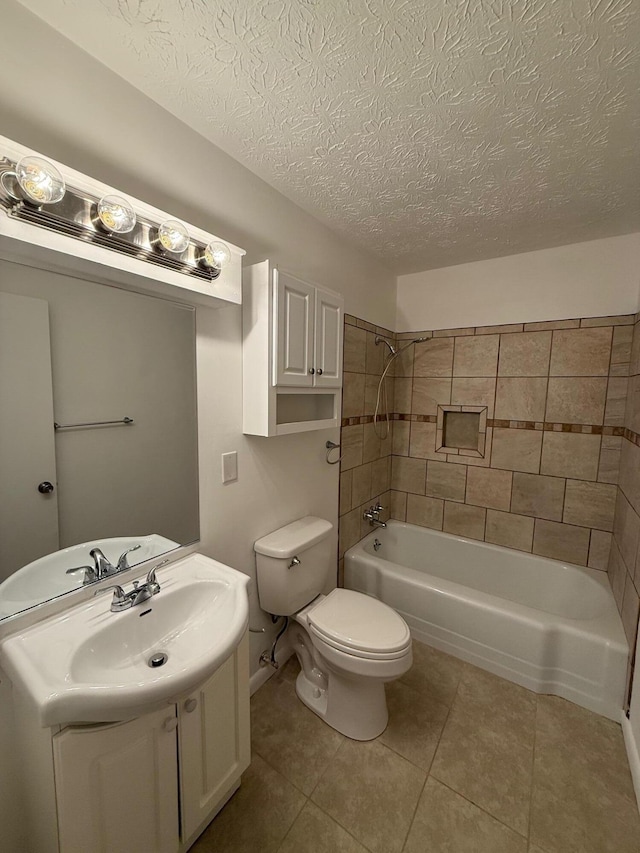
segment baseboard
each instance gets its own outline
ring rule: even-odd
[[[639,810],[640,810],[640,755],[639,746],[636,740],[629,720],[623,711],[621,722],[625,745],[631,773],[635,792]]]

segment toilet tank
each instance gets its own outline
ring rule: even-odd
[[[277,615],[292,615],[302,608],[322,592],[330,570],[336,564],[330,534],[334,526],[327,520],[307,515],[255,541],[258,593],[261,608],[269,613]]]

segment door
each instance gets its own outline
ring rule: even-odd
[[[179,707],[180,772],[181,784],[182,843],[190,841],[221,805],[226,795],[250,763],[248,640],[246,633],[236,651],[201,688],[191,694]]]
[[[54,762],[60,845],[60,853],[176,853],[179,845],[177,742],[176,735],[177,719],[174,705],[129,722],[103,726],[66,729],[53,737]]]
[[[44,555],[58,550],[58,522],[52,385],[48,303],[44,300],[0,292],[0,483],[0,582],[22,566]],[[39,483],[51,483],[55,490],[42,493],[38,491]]]
[[[343,320],[343,301],[339,296],[317,289],[316,293],[315,310],[315,350],[314,365],[316,369],[314,378],[316,387],[340,387],[342,383]]]
[[[313,363],[313,345],[315,288],[284,273],[274,271],[274,284],[276,297],[275,313],[276,323],[274,343],[276,349],[274,361],[275,368],[274,385],[312,386],[315,370]]]

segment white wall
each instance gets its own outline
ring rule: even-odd
[[[397,281],[397,309],[396,330],[412,331],[601,316],[634,313],[638,310],[638,289],[640,282],[640,233],[575,244],[400,276]]]

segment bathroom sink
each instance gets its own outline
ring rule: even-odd
[[[67,575],[67,569],[94,564],[90,554],[91,549],[98,547],[115,566],[121,553],[140,545],[128,558],[130,566],[155,557],[179,547],[179,543],[157,534],[98,539],[68,547],[46,555],[22,567],[0,584],[0,617],[8,616],[42,602],[82,587],[85,574],[80,571]]]
[[[111,590],[0,642],[0,665],[14,683],[24,689],[36,707],[42,727],[75,722],[105,722],[126,720],[165,706],[207,679],[233,652],[247,628],[248,616],[247,576],[203,555],[193,554],[157,571],[160,592],[141,604],[119,613],[110,612]],[[157,666],[149,665],[152,657],[164,662]]]

